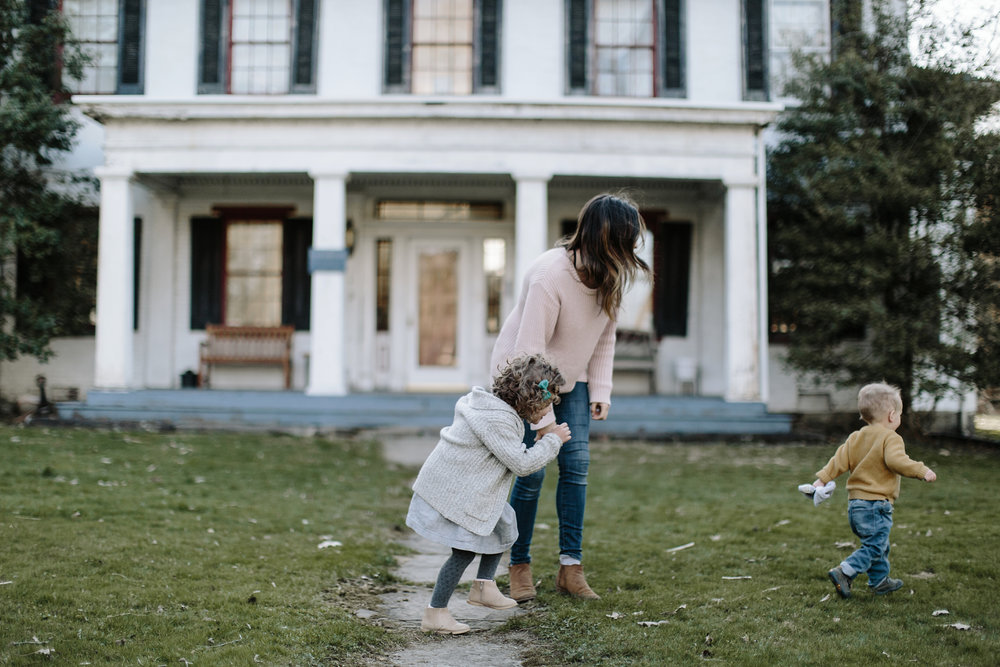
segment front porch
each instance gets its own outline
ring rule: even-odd
[[[188,429],[315,429],[323,431],[350,431],[374,429],[438,430],[451,422],[457,394],[432,394],[360,393],[336,397],[314,396],[288,391],[238,391],[183,389],[179,390],[89,391],[85,401],[58,403],[59,420],[67,422],[79,421],[100,424],[141,424]],[[720,398],[664,396],[615,396],[607,422],[592,422],[592,435],[597,436],[659,439],[680,436],[783,436],[791,433],[792,415],[768,413],[764,404],[753,402],[727,402]]]

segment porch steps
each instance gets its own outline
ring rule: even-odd
[[[186,429],[314,429],[332,431],[350,431],[376,429],[438,430],[451,422],[457,394],[395,394],[373,393],[333,397],[307,396],[298,392],[239,391],[184,389],[180,390],[89,391],[86,401],[58,403],[59,420],[70,422],[113,425],[137,425]],[[592,423],[591,434],[611,437],[736,436],[783,436],[791,433],[792,419],[790,415],[770,414],[763,403],[731,403],[712,397],[614,396],[608,421]]]

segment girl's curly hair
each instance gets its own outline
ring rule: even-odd
[[[492,387],[493,394],[508,404],[524,419],[529,419],[535,416],[543,407],[560,402],[559,394],[566,381],[557,368],[541,355],[527,354],[509,360],[506,366],[500,368]]]

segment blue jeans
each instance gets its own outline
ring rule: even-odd
[[[563,444],[558,456],[559,476],[556,495],[556,504],[559,523],[559,553],[582,559],[582,538],[589,458],[590,403],[587,383],[577,382],[572,391],[560,395],[560,403],[554,406],[556,423],[567,423],[571,431],[571,439]],[[545,475],[544,468],[530,475],[516,478],[511,492],[510,503],[516,514],[519,535],[511,550],[511,564],[530,563],[530,549],[539,497]],[[524,443],[530,448],[534,445],[535,434],[526,422]]]
[[[888,558],[890,547],[889,535],[893,522],[893,504],[886,500],[873,500],[851,499],[849,503],[849,518],[852,531],[861,539],[861,546],[843,561],[858,573],[867,572],[869,585],[873,587],[881,583],[889,574],[890,566]]]

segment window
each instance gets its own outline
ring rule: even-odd
[[[259,95],[315,92],[317,0],[202,0],[201,31],[201,49],[199,69],[199,93]]]
[[[62,0],[62,12],[69,24],[73,37],[90,60],[84,69],[83,78],[79,81],[66,80],[65,85],[75,94],[141,94],[143,90],[143,45],[145,4],[143,0]]]
[[[744,99],[761,101],[767,100],[769,95],[767,58],[768,48],[766,0],[742,0],[743,20],[743,49]]]
[[[685,96],[684,28],[684,0],[567,0],[567,78],[570,93],[591,95],[632,97]]]
[[[390,312],[392,238],[379,238],[376,242],[376,332],[389,332]]]
[[[492,94],[499,92],[499,37],[501,0],[385,0],[385,56],[384,87],[387,92],[426,95],[445,95]]]
[[[286,218],[288,210],[222,211],[222,217],[193,218],[191,224],[191,300],[190,325],[192,330],[203,329],[210,323],[269,326],[290,323],[300,330],[308,330],[311,282],[307,264],[307,255],[311,240],[312,223],[310,219]]]
[[[504,238],[488,238],[483,241],[483,268],[486,281],[486,334],[499,334],[502,321],[502,299],[504,279],[506,271],[506,243]]]
[[[782,95],[785,84],[794,74],[793,54],[810,55],[814,54],[825,55],[829,52],[830,38],[829,13],[827,0],[771,0],[770,87],[778,96]]]
[[[384,220],[402,220],[406,221],[423,220],[441,222],[492,221],[502,220],[502,203],[496,202],[437,201],[417,200],[383,200],[376,204],[376,218]]]

